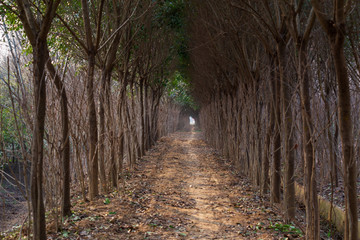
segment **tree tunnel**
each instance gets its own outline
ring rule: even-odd
[[[6,57],[0,60],[0,165],[1,169],[12,160],[5,153],[13,150],[8,146],[17,145],[25,175],[31,170],[31,176],[24,176],[25,194],[32,212],[32,232],[34,239],[46,239],[46,212],[52,211],[57,223],[72,215],[71,190],[75,188],[84,203],[93,202],[112,191],[120,191],[127,179],[160,139],[173,133],[197,130],[197,134],[227,159],[236,173],[247,178],[260,194],[282,210],[285,223],[296,222],[300,208],[296,203],[297,186],[301,186],[305,208],[305,238],[320,239],[320,197],[344,208],[342,230],[346,240],[358,239],[360,151],[356,151],[360,134],[359,110],[360,54],[360,1],[327,1],[199,0],[114,1],[108,0],[70,1],[0,0],[1,32],[7,47],[0,51]],[[331,220],[338,218],[332,207],[325,211]],[[31,146],[30,152],[23,146]],[[334,194],[344,195],[338,198]]]
[[[200,129],[199,112],[199,110],[195,110],[191,108],[187,107],[183,107],[180,112],[179,115],[179,119],[178,123],[177,130],[185,131],[189,131],[194,128],[195,129]],[[190,119],[191,118],[194,120],[192,125]]]

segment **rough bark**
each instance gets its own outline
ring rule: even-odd
[[[324,101],[325,109],[327,120],[327,122],[329,126],[327,130],[328,144],[329,148],[330,162],[331,171],[330,169],[330,176],[332,184],[336,187],[338,187],[338,176],[337,157],[335,149],[335,146],[337,146],[338,138],[338,126],[336,120],[332,125],[332,119],[330,111],[330,85],[329,80],[331,79],[327,79],[327,81],[325,81],[325,86],[324,93],[325,91]],[[334,126],[335,130],[334,136],[331,130],[331,126]]]
[[[279,69],[280,80],[281,84],[281,94],[282,104],[281,102],[282,110],[282,122],[284,141],[284,145],[283,149],[284,153],[285,172],[284,181],[284,208],[286,221],[289,222],[295,218],[295,197],[294,174],[295,159],[294,152],[294,140],[292,127],[293,127],[292,111],[291,102],[292,92],[292,88],[290,78],[286,75],[286,71],[285,42],[281,41],[278,45]]]
[[[266,133],[264,145],[264,149],[263,153],[262,160],[261,189],[261,193],[264,194],[268,193],[269,189],[270,180],[269,177],[270,155],[269,153],[271,144],[271,140],[272,132],[274,128],[275,116],[275,110],[273,106],[275,104],[271,101],[269,101],[267,108],[267,109],[269,120],[266,131]],[[272,81],[274,80],[273,78]]]
[[[85,0],[81,0],[82,9],[86,43],[85,50],[87,54],[88,67],[87,72],[86,84],[87,102],[87,116],[89,124],[89,143],[90,147],[89,156],[90,165],[89,174],[89,190],[90,200],[93,200],[98,194],[98,179],[99,175],[98,164],[98,137],[97,120],[95,103],[94,96],[94,82],[95,62],[95,58],[99,44],[100,40],[100,35],[102,11],[104,3],[104,0],[101,0],[98,12],[97,21],[96,38],[94,43],[93,38],[93,34],[90,22],[90,18],[88,2]]]
[[[99,174],[98,165],[98,151],[97,147],[98,141],[97,118],[94,97],[94,88],[93,84],[95,63],[95,55],[91,53],[88,57],[88,62],[87,81],[86,85],[87,99],[87,103],[88,107],[87,111],[89,127],[89,143],[90,147],[89,156],[90,163],[89,182],[89,195],[91,201],[99,194],[98,188],[98,184],[99,182],[98,178]]]
[[[70,187],[71,178],[70,173],[70,133],[69,128],[68,103],[66,91],[63,83],[59,75],[56,71],[54,65],[52,64],[48,49],[46,49],[47,61],[46,66],[50,74],[54,81],[54,83],[60,96],[61,114],[62,129],[61,132],[62,136],[61,143],[61,149],[62,175],[62,191],[63,189],[62,198],[62,215],[63,217],[71,215]]]
[[[144,121],[145,131],[145,138],[144,140],[145,148],[148,149],[150,148],[150,127],[149,120],[150,118],[148,108],[148,86],[145,82],[144,91],[144,113],[145,117]]]
[[[30,196],[33,216],[33,239],[46,239],[45,210],[43,192],[43,145],[46,111],[46,90],[45,69],[47,58],[48,60],[46,51],[47,47],[47,36],[50,30],[51,24],[56,12],[57,8],[60,4],[60,0],[54,1],[48,1],[46,4],[46,10],[40,19],[35,20],[35,15],[32,11],[31,3],[27,0],[17,0],[18,15],[24,26],[25,33],[27,36],[33,49],[33,82],[34,106],[33,129],[32,150],[32,154],[31,158],[32,162],[31,169],[31,192]]]
[[[106,179],[105,158],[105,146],[104,144],[106,136],[107,136],[110,143],[110,157],[109,155],[110,163],[110,179],[113,187],[117,187],[117,170],[115,158],[115,144],[113,124],[113,118],[111,105],[112,103],[110,99],[111,97],[111,77],[116,59],[117,53],[121,38],[121,31],[118,31],[109,47],[105,53],[105,57],[103,65],[101,69],[101,89],[99,101],[99,126],[100,130],[99,139],[99,156],[100,168],[102,183],[102,188],[106,193],[108,186]],[[121,19],[119,5],[114,3],[113,9],[106,9],[109,11],[113,11],[113,16],[114,26],[117,30],[121,23],[120,21]],[[108,23],[110,29],[112,23]]]
[[[339,116],[340,133],[342,145],[342,153],[344,174],[345,190],[345,197],[347,214],[347,218],[345,222],[345,239],[357,239],[358,233],[357,198],[356,183],[357,172],[356,161],[354,157],[354,151],[352,129],[350,89],[349,86],[349,81],[343,47],[344,37],[343,33],[338,33],[335,42],[332,46],[332,50],[334,58],[337,82],[338,82],[339,104],[338,108]],[[341,31],[345,31],[345,26],[343,26]]]
[[[140,85],[139,89],[140,93],[140,97],[139,101],[140,107],[140,149],[141,155],[144,155],[145,153],[146,148],[145,147],[145,116],[144,97],[144,78],[140,79]]]
[[[45,53],[46,41],[38,39],[35,46],[33,46],[33,65],[34,83],[34,107],[35,109],[32,148],[31,183],[31,198],[33,218],[33,233],[34,239],[46,239],[45,212],[43,192],[42,185],[43,187],[43,144],[46,108],[46,92],[45,69],[46,60]]]
[[[105,169],[105,147],[104,145],[106,133],[105,124],[105,112],[106,92],[107,76],[108,72],[104,69],[102,72],[100,84],[101,84],[101,88],[99,100],[99,144],[98,142],[99,150],[99,167],[100,173],[101,189],[103,193],[107,193],[107,185]]]
[[[318,19],[321,25],[328,37],[334,62],[337,83],[338,101],[338,110],[339,126],[342,148],[342,158],[344,175],[345,195],[345,210],[347,217],[345,220],[345,227],[344,240],[354,240],[358,238],[357,193],[356,189],[357,165],[356,160],[354,157],[354,139],[352,133],[353,129],[351,115],[351,105],[350,86],[346,60],[344,50],[344,44],[346,33],[346,17],[352,1],[336,1],[333,7],[334,16],[334,20],[329,20],[321,8],[318,0],[312,0],[311,3]]]
[[[275,111],[275,122],[274,129],[273,156],[272,171],[271,169],[272,174],[271,181],[271,203],[279,203],[281,195],[281,147],[280,124],[281,117],[280,104],[280,81],[279,77],[278,72],[275,72],[275,79],[272,83],[272,90],[274,101],[273,99]]]
[[[302,134],[303,141],[304,171],[304,185],[306,190],[305,193],[306,217],[306,239],[319,239],[320,229],[320,223],[318,206],[317,195],[316,179],[315,162],[314,152],[312,136],[312,123],[310,99],[309,88],[310,88],[308,71],[307,70],[308,66],[307,61],[306,47],[306,43],[302,42],[298,48],[300,58],[299,69],[300,89],[301,100],[302,126],[303,131]]]

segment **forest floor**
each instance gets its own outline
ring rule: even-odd
[[[60,231],[55,231],[54,222],[51,221],[51,213],[48,217],[48,239],[296,239],[303,239],[300,229],[304,229],[304,224],[300,216],[295,225],[285,224],[279,206],[275,205],[271,207],[268,199],[260,195],[245,178],[238,175],[233,169],[230,162],[222,157],[202,139],[202,133],[194,131],[190,132],[178,132],[162,138],[137,164],[136,169],[127,173],[120,191],[115,191],[109,194],[100,196],[92,202],[84,202],[80,196],[74,196],[73,203],[73,215],[62,224]],[[6,239],[19,239],[16,235],[7,235]],[[300,209],[298,215],[304,214]]]
[[[5,174],[5,172],[1,172],[0,177],[0,233],[7,230],[10,230],[13,226],[20,225],[27,219],[27,203],[23,193],[20,189],[16,184],[15,180],[9,174]],[[1,240],[1,234],[0,237]]]
[[[138,167],[126,181],[125,192],[118,192],[98,198],[95,202],[88,203],[80,202],[73,208],[74,212],[73,216],[67,220],[60,233],[53,233],[48,236],[53,239],[63,238],[72,239],[283,239],[300,237],[298,228],[283,223],[282,216],[270,207],[268,201],[253,192],[249,183],[232,172],[230,165],[201,139],[201,132],[179,132],[162,138],[152,150],[139,162]]]

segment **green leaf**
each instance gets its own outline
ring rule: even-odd
[[[64,238],[68,238],[69,236],[69,232],[65,231],[64,232],[63,230],[62,235]]]
[[[110,204],[110,199],[109,198],[105,198],[104,203],[104,204],[108,205],[106,204]]]

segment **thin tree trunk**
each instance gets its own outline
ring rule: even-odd
[[[133,90],[133,83],[129,84],[131,85],[132,93],[131,102],[130,107],[131,105],[131,110],[130,112],[128,107],[127,109],[129,113],[129,121],[130,129],[132,136],[133,142],[132,140],[134,158],[134,162],[132,163],[136,164],[137,161],[141,156],[140,144],[139,141],[136,126],[136,118],[135,111],[136,107],[135,102],[135,96]],[[130,120],[133,119],[133,121]]]
[[[89,127],[89,137],[90,141],[89,143],[90,147],[89,158],[90,163],[89,180],[89,194],[91,202],[98,194],[98,182],[99,184],[98,177],[98,151],[97,147],[98,139],[97,120],[95,104],[94,97],[94,89],[93,82],[94,78],[95,58],[95,54],[90,54],[88,57],[88,67],[87,84],[86,88],[87,92],[88,115]]]
[[[346,18],[348,13],[349,2],[345,1],[336,1],[333,6],[334,20],[332,21],[326,18],[324,13],[320,7],[320,2],[317,0],[310,0],[316,14],[318,20],[328,36],[335,67],[338,91],[338,111],[339,125],[342,147],[342,156],[344,176],[345,194],[345,210],[346,214],[345,223],[345,231],[344,236],[345,240],[354,240],[358,238],[358,225],[357,192],[356,182],[357,172],[356,160],[354,157],[354,141],[352,133],[353,129],[351,115],[351,105],[350,86],[344,50],[344,44],[346,33]]]
[[[34,106],[35,110],[34,121],[32,148],[31,184],[31,198],[33,218],[34,223],[33,226],[33,239],[37,239],[46,240],[45,211],[43,193],[43,145],[46,109],[46,84],[45,77],[46,51],[46,40],[37,39],[36,44],[33,48],[33,57],[34,87]]]
[[[284,189],[284,208],[286,221],[289,222],[295,218],[295,196],[294,173],[294,169],[295,159],[293,147],[294,147],[293,133],[292,128],[293,122],[292,115],[291,100],[292,92],[290,78],[286,76],[285,67],[286,67],[285,46],[285,42],[281,42],[278,44],[279,66],[279,70],[281,86],[282,110],[282,122],[284,138],[284,158],[285,166]]]
[[[108,132],[110,144],[110,175],[112,186],[113,188],[117,188],[117,173],[118,175],[115,155],[116,151],[115,140],[115,133],[114,135],[115,128],[114,123],[114,119],[111,106],[111,95],[110,78],[110,74],[108,77],[106,88],[106,96],[107,108],[108,124],[107,122],[108,128]]]
[[[17,0],[18,16],[22,22],[24,27],[24,30],[33,48],[33,76],[34,108],[32,149],[31,182],[31,192],[30,197],[32,206],[33,218],[33,239],[46,240],[45,212],[45,208],[43,200],[43,146],[46,111],[46,92],[45,69],[47,59],[47,36],[50,30],[52,21],[55,15],[57,8],[60,4],[60,0],[46,2],[46,10],[41,14],[36,13],[37,18],[35,22],[35,16],[28,1]]]
[[[302,125],[303,131],[302,135],[303,141],[304,171],[304,185],[306,190],[305,193],[306,219],[306,239],[320,239],[320,225],[318,203],[317,197],[316,178],[315,162],[314,151],[313,145],[311,137],[312,131],[312,122],[310,100],[309,88],[310,88],[307,62],[306,49],[306,44],[304,41],[301,46],[297,48],[300,56],[299,78],[301,82],[300,89],[301,101]]]
[[[342,31],[338,33],[332,47],[332,52],[334,57],[334,61],[338,86],[339,105],[338,105],[340,133],[342,144],[342,152],[344,175],[346,210],[347,217],[345,221],[345,239],[354,240],[358,238],[357,193],[356,181],[357,173],[356,159],[354,157],[354,151],[352,130],[351,109],[351,103],[349,81],[344,53],[344,46],[343,46],[345,35],[344,36],[345,26],[343,26]]]
[[[62,129],[61,150],[62,174],[63,172],[62,181],[62,188],[63,192],[62,197],[62,217],[71,216],[70,186],[71,179],[70,172],[70,138],[69,123],[68,108],[67,103],[68,105],[66,90],[62,81],[59,75],[56,71],[54,65],[52,64],[48,49],[46,49],[47,60],[46,65],[49,72],[54,81],[54,83],[60,96],[61,114]]]
[[[145,123],[144,116],[145,118],[144,100],[144,79],[140,79],[140,87],[139,89],[140,93],[140,97],[139,101],[140,105],[140,142],[140,148],[141,156],[145,154]]]
[[[105,124],[105,105],[106,99],[105,101],[107,74],[106,68],[102,70],[101,81],[101,90],[99,100],[99,144],[98,142],[99,150],[99,161],[100,177],[102,192],[105,193],[107,192],[107,186],[105,166],[105,147],[104,145],[106,133]]]
[[[123,173],[123,167],[124,161],[123,163],[125,149],[124,142],[124,137],[126,132],[125,127],[126,121],[125,123],[124,110],[125,98],[125,94],[126,84],[122,82],[122,86],[119,91],[118,113],[119,114],[118,118],[119,130],[118,151],[118,171],[120,175],[122,183],[124,184]]]
[[[261,192],[263,195],[267,193],[269,189],[269,182],[270,184],[269,177],[269,161],[270,157],[269,154],[271,138],[271,134],[273,130],[274,126],[275,117],[274,108],[273,108],[271,103],[269,103],[268,106],[268,110],[269,122],[267,127],[267,131],[265,139],[264,148],[263,146],[264,152],[263,150],[262,165]]]
[[[145,137],[145,148],[147,151],[150,147],[150,130],[149,119],[148,102],[148,86],[146,82],[145,81],[144,92],[144,113],[145,117],[144,121],[145,131],[144,133]]]
[[[75,157],[77,161],[78,165],[78,173],[80,176],[80,180],[81,190],[84,203],[85,202],[87,201],[85,189],[85,179],[82,162],[81,161],[81,154],[79,148],[80,144],[79,144],[76,142],[75,141],[74,147],[74,151]],[[74,142],[74,138],[73,136],[73,140]]]
[[[99,163],[98,156],[98,137],[97,120],[95,103],[94,96],[94,82],[95,60],[100,40],[101,21],[103,8],[105,0],[101,0],[99,3],[99,7],[97,19],[96,34],[96,38],[94,43],[93,38],[93,34],[91,25],[90,20],[90,16],[88,2],[85,0],[81,0],[83,18],[86,44],[85,50],[87,54],[88,67],[87,72],[86,86],[87,98],[87,110],[89,126],[89,132],[88,132],[90,141],[89,143],[90,147],[89,156],[90,165],[89,178],[89,190],[90,200],[93,200],[98,194],[98,182],[99,172],[98,167]]]
[[[280,84],[279,73],[275,71],[275,79],[272,83],[273,95],[274,100],[275,116],[274,134],[273,151],[274,152],[273,157],[272,169],[271,194],[271,203],[279,203],[281,195],[281,147],[280,124],[281,119],[280,102]]]
[[[335,150],[335,146],[337,146],[338,125],[336,121],[335,120],[333,124],[330,123],[332,122],[330,111],[330,102],[329,104],[330,92],[329,80],[328,78],[326,82],[325,80],[325,93],[324,102],[327,120],[327,122],[329,126],[327,130],[328,141],[330,160],[330,172],[332,184],[338,187],[338,177],[337,162],[337,158]],[[334,136],[331,130],[331,125],[335,126],[335,133]]]

